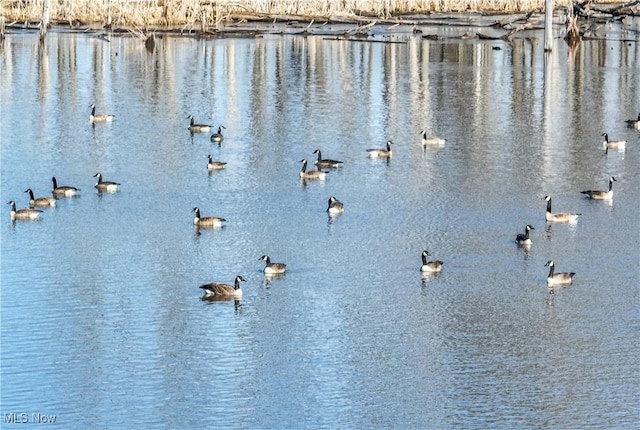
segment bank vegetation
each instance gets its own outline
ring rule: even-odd
[[[7,24],[27,25],[40,22],[45,8],[51,24],[75,26],[99,26],[109,28],[171,28],[196,29],[234,22],[295,20],[341,22],[391,21],[410,20],[409,15],[427,15],[437,13],[478,13],[505,14],[539,12],[544,10],[545,0],[0,0],[0,17]],[[554,0],[555,8],[563,8],[579,6],[590,6],[597,11],[597,6],[607,7],[607,13],[619,11],[626,13],[624,8],[636,6],[640,1],[623,2],[606,0],[577,2],[570,0]]]

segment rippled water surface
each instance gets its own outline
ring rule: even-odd
[[[560,42],[546,59],[538,37],[505,42],[430,41],[407,35],[389,43],[348,42],[312,37],[268,35],[257,39],[200,40],[166,37],[149,53],[139,39],[51,32],[43,46],[35,34],[9,34],[0,50],[2,411],[3,426],[21,414],[52,414],[61,428],[628,428],[640,426],[639,313],[640,133],[624,125],[640,111],[640,49],[637,43],[586,40],[573,51]],[[51,178],[82,189],[78,197],[61,199],[36,222],[10,222],[9,199],[27,207],[29,186],[38,196],[51,194]],[[345,163],[322,182],[300,182],[301,159],[315,160],[314,149]],[[214,281],[231,283],[237,274],[246,278],[240,301],[203,301],[200,284]],[[553,197],[553,210],[582,213],[577,225],[544,225],[545,194]],[[558,270],[576,272],[573,286],[549,291],[545,263],[552,258]],[[199,122],[226,126],[222,144],[212,144],[207,133],[191,135],[187,129],[189,113]],[[217,230],[194,229],[192,209],[198,205],[204,215],[224,216],[227,225]],[[612,203],[586,200],[579,191],[606,188],[609,176],[616,176]],[[420,255],[425,248],[445,265],[441,274],[422,277]],[[287,274],[275,279],[264,278],[262,254],[287,264]],[[99,194],[94,188],[95,172],[122,184],[117,194]],[[628,141],[626,152],[603,151],[601,133]],[[383,146],[393,140],[393,159],[369,160],[366,149]],[[115,115],[113,123],[90,125],[88,105]],[[529,252],[513,243],[526,224],[534,225]],[[448,139],[444,146],[422,148],[419,130]],[[330,220],[326,200],[333,195],[345,204],[345,213]],[[226,169],[207,174],[207,154],[228,163]]]

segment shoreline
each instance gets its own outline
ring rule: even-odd
[[[487,33],[461,34],[460,38],[497,39],[507,40],[516,33],[531,30],[540,30],[544,28],[544,10],[533,6],[540,3],[518,3],[530,7],[525,11],[499,11],[494,8],[471,10],[468,5],[465,11],[398,10],[393,13],[372,9],[355,13],[329,15],[328,11],[300,14],[290,8],[274,8],[270,13],[250,9],[251,0],[238,3],[222,1],[202,0],[199,20],[196,12],[192,11],[179,18],[173,17],[174,24],[164,17],[164,23],[148,18],[156,15],[148,8],[129,12],[132,18],[129,24],[123,24],[122,14],[115,20],[110,7],[106,17],[96,8],[97,15],[90,17],[82,10],[63,10],[65,19],[60,19],[61,11],[47,10],[40,16],[34,15],[38,8],[31,8],[30,19],[19,21],[14,18],[24,12],[12,9],[7,13],[5,0],[0,6],[0,39],[4,38],[5,34],[17,31],[39,31],[43,34],[41,19],[48,23],[47,28],[57,31],[100,33],[137,36],[151,44],[156,37],[170,36],[195,37],[209,39],[235,37],[259,37],[266,34],[309,35],[321,35],[356,40],[383,34],[422,34],[423,38],[438,39],[438,34],[423,34],[423,30],[441,27],[466,27],[487,28]],[[579,22],[597,23],[622,22],[626,19],[637,20],[640,16],[640,0],[630,2],[610,1],[605,3],[574,5],[573,11]],[[553,26],[567,26],[570,0],[556,1],[553,17]],[[159,0],[152,9],[162,8],[167,13],[165,0]],[[596,34],[581,34],[586,38],[602,38]],[[638,30],[630,30],[636,32],[636,38],[627,41],[638,42]],[[133,5],[150,4],[135,1],[128,3]],[[135,24],[141,20],[150,24],[142,26]],[[376,3],[385,5],[393,0],[386,0]],[[284,6],[295,0],[282,0]],[[50,0],[38,0],[41,5]],[[407,0],[407,6],[416,1]],[[315,4],[310,0],[309,5]]]

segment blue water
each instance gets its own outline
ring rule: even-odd
[[[637,43],[586,40],[573,51],[560,42],[546,60],[540,39],[517,39],[510,43],[449,40],[434,42],[409,36],[394,44],[337,41],[324,38],[268,35],[260,39],[199,40],[165,36],[150,53],[139,39],[50,32],[43,47],[31,33],[9,33],[0,51],[1,235],[1,426],[10,426],[11,414],[53,414],[60,428],[633,428],[640,425],[639,351],[640,219],[640,134],[624,125],[640,108],[640,49]],[[36,222],[10,221],[8,200],[27,207],[26,187],[49,196],[52,178],[82,189],[79,197],[62,199]],[[315,148],[345,164],[321,182],[301,182],[298,175],[303,157],[313,161]],[[203,302],[201,283],[232,282],[237,274],[246,277],[242,301]],[[544,225],[545,194],[553,197],[553,210],[582,213],[576,225]],[[548,290],[544,264],[552,258],[558,271],[577,272],[572,286]],[[187,115],[199,122],[226,126],[222,145],[211,144],[208,133],[189,135]],[[206,230],[193,227],[193,207],[228,220],[222,229]],[[609,176],[616,176],[612,203],[588,201],[578,191],[606,188]],[[419,270],[423,248],[445,264],[441,273],[423,278]],[[262,255],[287,264],[287,275],[273,279],[264,277]],[[122,185],[116,194],[97,194],[92,176],[97,172]],[[366,148],[383,147],[388,139],[395,143],[391,161],[367,159]],[[628,140],[627,151],[603,153],[601,133],[607,131],[611,138]],[[89,124],[89,104],[116,116],[112,124]],[[448,139],[443,147],[421,148],[419,130]],[[529,252],[512,242],[528,223],[534,226]],[[325,210],[330,195],[345,203],[345,213],[330,220]],[[207,154],[228,163],[226,169],[207,174]]]

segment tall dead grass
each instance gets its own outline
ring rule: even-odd
[[[539,11],[544,10],[544,0],[51,0],[51,22],[75,24],[97,24],[118,27],[141,27],[190,26],[200,22],[204,18],[209,24],[227,18],[244,18],[294,15],[328,19],[346,18],[362,16],[385,18],[398,14],[440,12],[469,12],[474,11],[508,13]],[[0,0],[0,14],[8,21],[28,22],[40,21],[44,0]],[[570,4],[572,0],[555,0],[556,7],[562,7]]]

